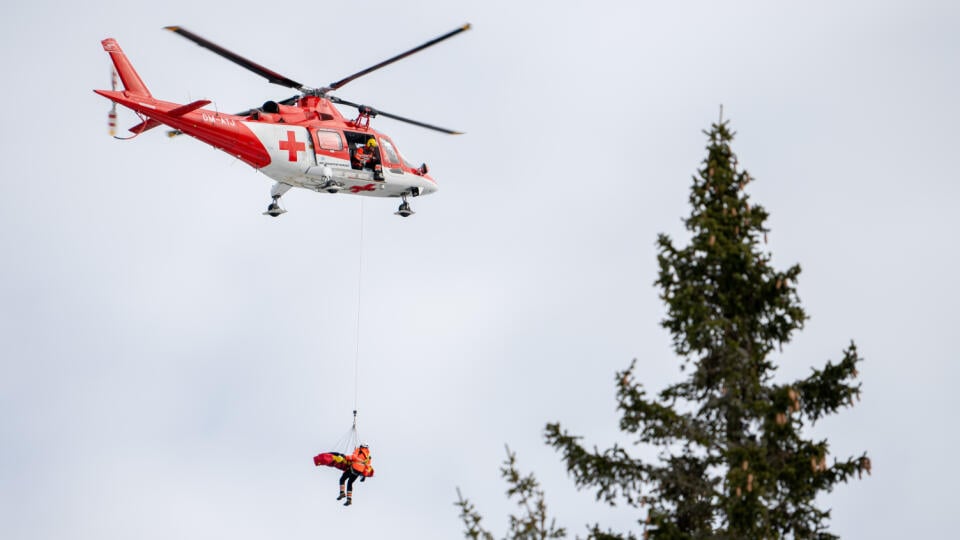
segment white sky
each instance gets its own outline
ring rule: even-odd
[[[507,442],[544,485],[551,513],[575,535],[589,522],[627,530],[639,514],[593,503],[593,493],[576,491],[555,452],[543,445],[542,426],[554,419],[603,448],[618,440],[613,374],[635,358],[651,392],[680,378],[654,284],[656,233],[666,232],[682,242],[690,178],[706,155],[704,134],[722,105],[738,135],[733,148],[756,180],[749,194],[772,213],[769,247],[779,268],[801,263],[800,295],[811,321],[780,357],[782,381],[804,376],[855,340],[863,356],[863,402],[817,425],[810,436],[827,437],[839,458],[869,451],[875,474],[823,497],[833,510],[832,531],[848,538],[948,537],[954,530],[956,419],[957,242],[960,10],[955,2],[589,2],[368,2],[364,3],[118,2],[63,3],[42,1],[11,3],[2,8],[3,194],[0,212],[0,537],[21,539],[186,538],[458,538],[455,487],[475,502],[496,534],[504,532],[510,505],[497,471]],[[356,505],[346,510],[335,502],[337,472],[312,468],[311,455],[328,449],[348,430],[354,397],[360,198],[293,190],[283,198],[289,213],[276,220],[262,216],[272,182],[244,165],[189,138],[169,140],[158,130],[124,143],[106,136],[108,103],[90,90],[109,87],[109,63],[99,40],[116,37],[155,96],[180,103],[207,97],[228,112],[292,95],[161,28],[176,23],[309,86],[324,85],[466,23],[474,30],[342,88],[343,98],[468,133],[454,138],[381,119],[374,125],[392,136],[410,160],[428,162],[442,190],[413,202],[415,217],[398,219],[395,200],[365,199],[359,383],[360,433],[372,449],[378,477],[357,486]],[[121,111],[121,129],[139,120]]]

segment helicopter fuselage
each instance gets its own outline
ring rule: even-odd
[[[117,90],[114,76],[114,90],[94,90],[115,103],[110,115],[111,129],[115,122],[115,105],[119,104],[136,112],[143,122],[129,129],[134,137],[163,124],[173,128],[171,135],[186,134],[237,158],[276,181],[271,191],[272,200],[265,214],[276,217],[285,212],[278,204],[280,197],[293,186],[321,192],[381,197],[398,197],[404,199],[396,213],[404,218],[414,213],[406,199],[437,192],[437,183],[429,176],[426,164],[415,166],[404,159],[391,138],[370,128],[370,120],[378,115],[448,134],[461,133],[344,100],[328,93],[355,79],[467,30],[471,26],[467,24],[446,34],[323,88],[310,88],[234,53],[180,27],[172,26],[166,28],[277,84],[298,90],[301,94],[280,102],[268,101],[262,107],[235,114],[226,114],[202,108],[211,101],[200,100],[187,104],[172,103],[154,98],[116,41],[110,37],[102,41],[103,48],[109,54],[124,90]],[[357,108],[358,116],[352,121],[344,117],[333,103]]]
[[[338,187],[340,192],[383,197],[393,197],[426,195],[437,191],[436,181],[423,171],[425,167],[414,167],[405,161],[390,138],[373,130],[354,127],[338,128],[335,122],[318,122],[301,126],[268,122],[244,121],[243,125],[263,144],[270,161],[268,165],[259,167],[260,172],[282,184],[318,191],[328,191],[331,185]],[[379,167],[375,169],[364,167],[352,158],[357,146],[372,140],[378,141]]]
[[[200,108],[206,101],[183,105],[125,91],[96,90],[102,95],[148,118],[145,122],[129,129],[136,135],[159,125],[164,124],[240,159],[272,179],[284,185],[318,191],[333,191],[367,196],[394,197],[426,195],[438,191],[436,181],[425,172],[426,166],[415,167],[406,162],[391,139],[357,121],[347,120],[325,99],[305,96],[297,107],[272,104],[277,112],[270,113],[257,110],[244,117]],[[377,142],[380,165],[379,170],[364,167],[351,158],[357,148],[372,139]]]

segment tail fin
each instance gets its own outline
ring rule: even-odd
[[[125,89],[129,92],[148,97],[153,97],[147,88],[116,41],[112,37],[102,41],[103,49],[109,53]]]

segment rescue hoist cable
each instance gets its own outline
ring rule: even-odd
[[[353,436],[350,442],[350,451],[352,452],[355,448],[359,446],[360,442],[360,438],[359,433],[357,426],[357,411],[353,409],[353,424],[351,430]]]
[[[363,260],[363,248],[364,202],[361,196],[360,202],[359,245],[359,253],[357,289],[357,303],[356,336],[355,334],[356,348],[354,366],[354,388],[355,392],[354,399],[354,429],[356,426],[356,414],[358,402],[359,374],[361,327],[362,284]]]
[[[363,239],[364,209],[363,198],[360,199],[358,273],[357,286],[357,299],[354,366],[354,397],[353,418],[351,427],[340,439],[335,446],[336,450],[349,454],[361,443],[357,426],[357,409],[359,390],[359,370],[360,352],[361,326],[362,283],[363,261]]]

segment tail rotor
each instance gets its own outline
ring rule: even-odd
[[[109,135],[116,138],[117,113],[116,102],[112,102],[111,108],[108,114]],[[118,80],[116,69],[111,68],[111,88],[114,92],[117,90]]]

